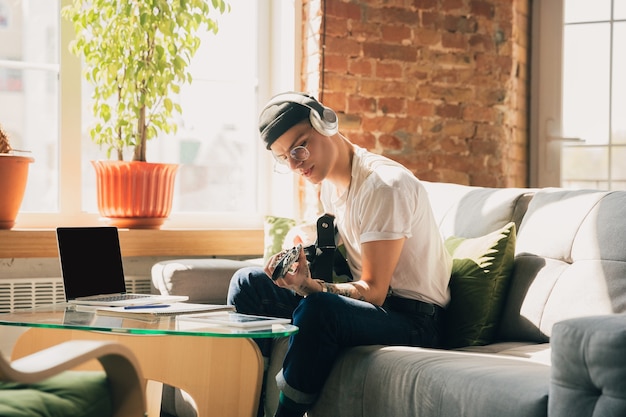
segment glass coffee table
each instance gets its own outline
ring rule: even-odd
[[[257,346],[252,339],[286,337],[296,332],[298,327],[288,324],[274,325],[270,328],[249,330],[227,327],[219,327],[197,322],[181,320],[174,316],[167,316],[149,320],[101,315],[91,311],[82,311],[69,304],[54,304],[0,315],[0,325],[28,327],[29,329],[18,338],[12,353],[13,360],[68,340],[113,340],[128,346],[135,354],[140,364],[144,377],[148,380],[175,386],[187,392],[194,400],[199,416],[256,416],[263,373],[263,359]],[[148,401],[149,416],[158,416],[160,408],[160,384],[150,390]]]

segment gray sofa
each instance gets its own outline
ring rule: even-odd
[[[513,221],[517,227],[515,258],[496,338],[492,344],[445,350],[403,347],[365,346],[347,350],[337,362],[314,409],[309,412],[310,416],[339,417],[477,417],[546,416],[589,417],[626,416],[626,253],[626,192],[578,191],[559,189],[487,188],[425,182],[443,236],[478,237],[494,231]],[[154,266],[152,278],[155,292],[188,295],[197,302],[224,302],[229,279],[235,269],[249,263],[220,259],[162,261]],[[278,339],[270,362],[266,414],[271,416],[276,405],[277,394],[273,376],[280,368],[287,341]],[[178,390],[169,387],[164,394],[164,409],[181,416],[188,415],[190,407]]]

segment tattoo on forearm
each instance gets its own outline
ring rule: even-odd
[[[299,285],[295,291],[298,294],[302,296],[305,296],[309,294],[309,288],[305,285]]]
[[[365,301],[365,298],[355,286],[349,283],[339,284],[326,285],[328,292],[359,300]]]

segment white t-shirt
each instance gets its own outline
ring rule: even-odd
[[[361,244],[372,241],[406,238],[400,258],[391,280],[391,287],[394,294],[398,296],[446,306],[450,297],[448,287],[451,271],[452,259],[443,244],[443,240],[434,218],[426,190],[413,173],[401,165],[389,159],[356,146],[352,164],[352,178],[348,190],[339,196],[333,184],[324,180],[321,189],[321,199],[325,212],[335,215],[339,234],[346,248],[348,260],[354,280],[360,279],[362,268]]]

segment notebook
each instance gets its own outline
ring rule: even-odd
[[[267,316],[251,315],[234,312],[208,312],[210,313],[189,314],[177,316],[177,320],[198,322],[210,325],[215,325],[248,329],[271,328],[274,324],[283,325],[291,323],[291,319]]]
[[[139,306],[111,307],[99,307],[95,310],[97,315],[110,316],[116,316],[130,318],[149,320],[157,319],[164,316],[173,316],[204,312],[230,311],[234,311],[234,306],[214,304],[178,303],[170,304],[146,305]]]
[[[116,306],[169,303],[188,300],[188,296],[177,296],[142,294],[129,294],[126,290],[118,231],[116,227],[60,227],[56,229],[57,241],[66,301],[73,304],[100,306]]]

